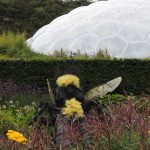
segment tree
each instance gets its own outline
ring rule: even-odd
[[[16,33],[19,32],[25,32],[27,33],[27,37],[31,37],[38,29],[45,25],[49,23],[53,20],[59,16],[63,15],[67,13],[73,9],[78,7],[81,6],[90,4],[91,3],[86,0],[74,1],[70,1],[64,2],[61,0],[1,0],[0,3],[0,23],[1,21],[0,28],[0,33],[2,33],[4,29],[6,31],[10,30]]]

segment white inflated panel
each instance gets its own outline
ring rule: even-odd
[[[125,58],[150,58],[150,0],[109,0],[107,1],[98,1],[87,6],[80,7],[73,10],[69,13],[65,15],[59,17],[54,20],[49,24],[44,26],[35,33],[27,42],[35,52],[46,54],[48,55],[53,53],[56,50],[60,50],[62,49],[68,53],[80,51],[83,54],[94,55],[100,50],[107,51],[112,57]]]

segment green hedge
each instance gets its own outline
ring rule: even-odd
[[[139,94],[147,89],[150,89],[150,60],[127,59],[113,60],[79,60],[75,60],[73,59],[69,60],[65,59],[67,60],[6,60],[0,60],[0,80],[6,82],[4,81],[12,80],[18,84],[31,84],[32,86],[47,87],[46,81],[47,77],[50,81],[52,85],[52,87],[55,86],[54,77],[55,71],[58,66],[63,65],[73,65],[79,67],[81,71],[81,82],[82,86],[84,89],[86,91],[93,87],[103,83],[119,76],[122,76],[123,80],[119,87],[114,91],[118,93],[122,93],[125,91],[135,94]]]

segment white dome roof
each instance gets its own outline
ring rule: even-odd
[[[107,1],[101,1],[93,3],[88,6],[79,7],[73,10],[69,13],[65,15],[59,17],[54,20],[49,24],[44,26],[40,29],[29,39],[27,41],[31,48],[36,52],[47,54],[53,54],[54,51],[62,49],[69,52],[75,52],[79,49],[82,54],[86,53],[90,55],[94,54],[99,50],[107,50],[110,55],[115,57],[136,58],[143,58],[150,57],[150,0],[111,0]]]

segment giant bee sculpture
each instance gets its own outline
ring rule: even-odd
[[[66,128],[66,124],[62,123],[63,118],[66,118],[68,115],[74,118],[74,116],[78,122],[82,123],[84,119],[79,119],[88,114],[92,106],[96,106],[98,102],[94,101],[95,97],[101,96],[113,91],[120,83],[122,78],[120,77],[119,77],[99,86],[96,87],[90,90],[86,93],[85,94],[80,84],[80,81],[79,72],[78,68],[71,66],[67,67],[61,66],[63,67],[58,68],[56,72],[55,78],[56,82],[56,87],[52,90],[50,86],[48,81],[48,83],[50,98],[51,102],[41,102],[39,106],[37,111],[33,117],[32,120],[29,124],[33,124],[39,117],[40,123],[41,124],[55,125],[56,130],[55,139],[56,145],[60,145],[61,143],[63,130]],[[75,112],[76,111],[70,112],[69,110],[69,114],[66,110],[65,114],[62,110],[65,110],[67,107],[67,105],[78,105],[78,108],[80,108],[80,116],[79,113],[77,117],[75,117]],[[45,111],[47,111],[50,117],[50,121],[46,119],[42,116]]]

